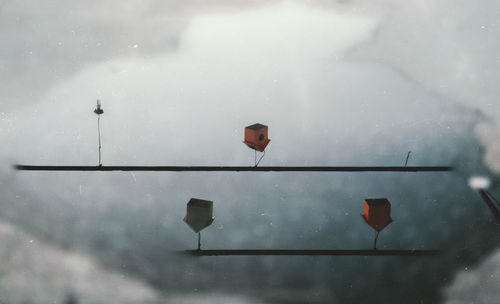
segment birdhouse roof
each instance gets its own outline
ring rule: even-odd
[[[370,206],[377,206],[386,205],[390,205],[390,203],[387,198],[372,198],[370,199],[365,199],[365,202]]]
[[[199,199],[193,198],[191,198],[187,205],[187,206],[192,207],[203,207],[208,208],[212,206],[213,204],[213,202],[211,201]]]
[[[267,128],[267,126],[259,123],[258,123],[251,125],[246,127],[246,128],[254,130],[258,130],[263,128]]]

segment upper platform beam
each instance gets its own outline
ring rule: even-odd
[[[14,165],[15,170],[40,171],[160,171],[183,172],[207,172],[211,171],[226,172],[435,172],[452,171],[454,167],[446,166],[263,166],[259,167],[249,166],[69,166],[21,165]]]

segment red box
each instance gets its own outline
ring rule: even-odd
[[[372,199],[364,199],[364,211],[361,215],[364,221],[375,230],[379,232],[392,222],[392,218],[390,216],[391,205],[387,198],[376,198]]]
[[[245,135],[244,142],[247,146],[260,152],[263,152],[271,140],[268,137],[268,126],[257,123],[252,125],[245,128]]]

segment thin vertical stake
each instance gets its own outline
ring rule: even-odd
[[[374,242],[374,250],[377,250],[376,246],[378,237],[379,236],[379,232],[377,230],[376,232]]]
[[[408,151],[406,158],[405,164],[405,168],[407,166],[411,151]]]
[[[99,166],[102,166],[101,157],[101,144],[100,127],[100,114],[98,114],[98,121],[97,119],[98,125],[98,133],[99,153],[98,152],[99,156]]]
[[[260,160],[256,161],[255,166],[256,168],[258,166],[265,155],[265,151],[264,149],[262,156],[258,159]]]
[[[201,232],[198,232],[198,250],[201,250]]]

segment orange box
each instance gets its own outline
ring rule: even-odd
[[[245,134],[244,143],[249,147],[260,152],[263,152],[271,140],[268,137],[268,126],[258,123],[245,127]]]
[[[387,198],[376,198],[372,199],[364,199],[364,209],[361,215],[364,221],[375,230],[379,232],[392,222],[392,218],[390,216],[391,205]]]

